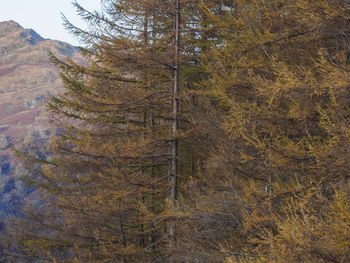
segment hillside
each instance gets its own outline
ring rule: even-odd
[[[5,22],[0,22],[0,160],[1,170],[0,191],[3,195],[0,207],[8,204],[9,200],[15,199],[21,190],[21,187],[17,180],[18,172],[18,168],[14,162],[10,148],[12,146],[16,146],[32,137],[46,138],[49,134],[48,129],[47,115],[45,112],[45,105],[51,94],[56,94],[62,89],[62,85],[55,67],[49,62],[48,55],[49,50],[61,58],[67,56],[71,56],[74,60],[81,61],[76,48],[66,43],[54,40],[45,39],[31,29],[25,29],[17,23],[13,21],[7,21]]]

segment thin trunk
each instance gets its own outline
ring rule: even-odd
[[[144,238],[144,225],[142,222],[139,226],[139,232],[142,233],[142,234],[138,241],[138,244],[140,248],[143,248],[145,243]],[[147,123],[146,121],[147,115],[146,110],[145,108],[142,117],[142,121],[144,125],[143,125],[146,130]],[[141,179],[142,181],[145,173],[145,170],[142,166],[142,168],[140,171],[140,178],[143,178]],[[142,196],[140,201],[144,204],[145,202],[145,198],[146,197]],[[145,139],[145,135],[143,131],[142,134],[142,139]],[[139,214],[140,217],[143,215]],[[141,222],[143,221],[142,219]]]
[[[151,233],[151,234],[149,237],[149,244],[151,244],[150,250],[153,251],[154,251],[155,247],[153,244],[155,243],[154,232],[154,225],[152,221],[151,220],[149,225]],[[154,115],[153,110],[151,107],[150,114],[149,123],[152,136],[153,138],[154,134]],[[155,212],[155,210],[153,206],[153,199],[152,192],[149,196],[149,202],[150,208],[153,213]],[[154,176],[154,167],[152,167],[151,170],[151,177],[153,180]],[[154,188],[153,185],[152,188]]]
[[[267,170],[269,174],[268,179],[269,184],[270,185],[266,186],[266,191],[268,194],[270,198],[268,205],[269,215],[272,221],[273,221],[273,210],[272,204],[273,188],[273,171],[270,167],[271,154],[269,151],[268,158],[268,164],[265,159],[265,161],[264,161],[266,169]],[[269,235],[270,249],[270,256],[272,260],[274,258],[273,253],[274,249],[273,244],[273,235],[271,230],[268,234]],[[270,224],[273,225],[273,222]]]
[[[125,248],[126,246],[126,240],[124,231],[124,227],[121,215],[122,214],[119,214],[119,221],[120,228],[121,242],[122,243]],[[126,263],[126,257],[124,256],[122,256],[122,263]],[[120,213],[121,208],[121,200],[119,200],[119,213]]]
[[[148,34],[149,18],[148,13],[147,11],[144,18],[143,27],[143,41],[146,49],[148,46]],[[145,244],[144,235],[145,237],[144,232],[145,228],[143,223],[141,223],[138,227],[141,234],[141,235],[138,240],[138,244],[140,248],[144,248]],[[145,132],[147,125],[147,110],[148,109],[144,108],[142,114],[141,121],[143,124],[144,131],[142,131],[142,135],[141,136],[143,141],[145,138]],[[140,177],[142,181],[145,174],[145,170],[144,165],[143,163],[140,172]],[[144,204],[145,204],[145,198],[146,197],[142,196],[140,201]],[[139,214],[140,218],[143,215]],[[143,222],[143,220],[140,221]]]
[[[149,225],[150,231],[150,235],[148,239],[150,246],[150,248],[149,246],[151,252],[154,252],[155,248],[155,228],[154,223],[150,219]],[[150,17],[147,21],[151,26],[151,28],[150,37],[153,42],[155,38],[155,20],[156,20],[155,16],[155,12],[151,12]],[[154,129],[155,129],[154,113],[154,109],[152,105],[150,109],[149,122],[149,126],[151,131],[151,135],[153,139],[155,135]],[[151,212],[155,214],[154,202],[153,198],[154,186],[152,186],[152,193],[149,194],[149,205]],[[155,168],[151,166],[150,176],[152,180],[155,176]]]
[[[173,95],[173,117],[172,134],[173,138],[171,148],[172,159],[171,166],[171,193],[170,200],[174,207],[177,199],[177,185],[178,167],[177,163],[178,153],[178,138],[177,140],[178,132],[178,119],[179,101],[178,96],[179,98],[179,48],[180,44],[179,27],[180,20],[179,9],[179,0],[176,0],[175,30],[175,41],[174,45],[175,49],[175,57],[174,72]]]
[[[171,162],[170,177],[171,185],[170,196],[171,208],[175,210],[177,198],[177,194],[178,160],[178,127],[179,95],[179,59],[180,37],[180,4],[179,0],[175,0],[175,14],[174,29],[175,33],[174,44],[174,66],[173,99],[172,103],[173,107],[173,114],[172,135],[173,139],[171,143]],[[175,236],[175,226],[174,222],[170,222],[169,227],[169,239],[170,251],[176,247]],[[174,262],[171,259],[170,262]]]

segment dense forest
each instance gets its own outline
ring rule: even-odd
[[[65,86],[65,91],[51,100],[48,106],[54,128],[50,142],[35,151],[16,152],[28,172],[23,181],[40,191],[40,200],[25,202],[21,213],[8,219],[1,237],[3,262],[95,262],[246,263],[350,262],[350,203],[349,199],[350,145],[350,0],[102,0],[102,11],[87,11],[75,1],[74,6],[81,17],[89,26],[89,31],[78,28],[65,19],[66,28],[84,44],[80,51],[88,63],[84,65],[51,56]]]

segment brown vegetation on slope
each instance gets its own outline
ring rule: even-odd
[[[24,29],[20,25],[13,21],[8,21],[4,22],[0,22],[0,194],[1,198],[0,205],[0,215],[7,214],[9,210],[13,209],[13,201],[18,199],[20,195],[24,194],[25,196],[30,193],[24,193],[18,177],[24,175],[14,158],[11,150],[11,146],[24,148],[30,141],[47,139],[49,134],[48,129],[48,117],[45,111],[45,106],[51,94],[57,94],[62,88],[62,84],[57,71],[53,65],[49,62],[49,50],[61,58],[66,56],[70,56],[77,61],[81,61],[81,57],[78,53],[76,48],[68,44],[59,41],[44,39],[34,31],[30,29]]]

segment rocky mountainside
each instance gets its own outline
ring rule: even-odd
[[[12,146],[16,146],[34,136],[43,138],[48,136],[47,125],[47,115],[45,112],[45,105],[51,94],[57,94],[62,88],[62,83],[54,66],[49,62],[48,55],[48,49],[61,58],[69,56],[78,62],[82,60],[76,48],[66,43],[54,40],[45,39],[31,29],[25,29],[17,23],[13,21],[8,21],[4,22],[0,22],[0,165],[1,169],[0,186],[0,195],[3,194],[0,203],[0,211],[2,205],[8,204],[11,199],[16,198],[21,184],[16,179],[16,164],[13,160],[10,148]]]

